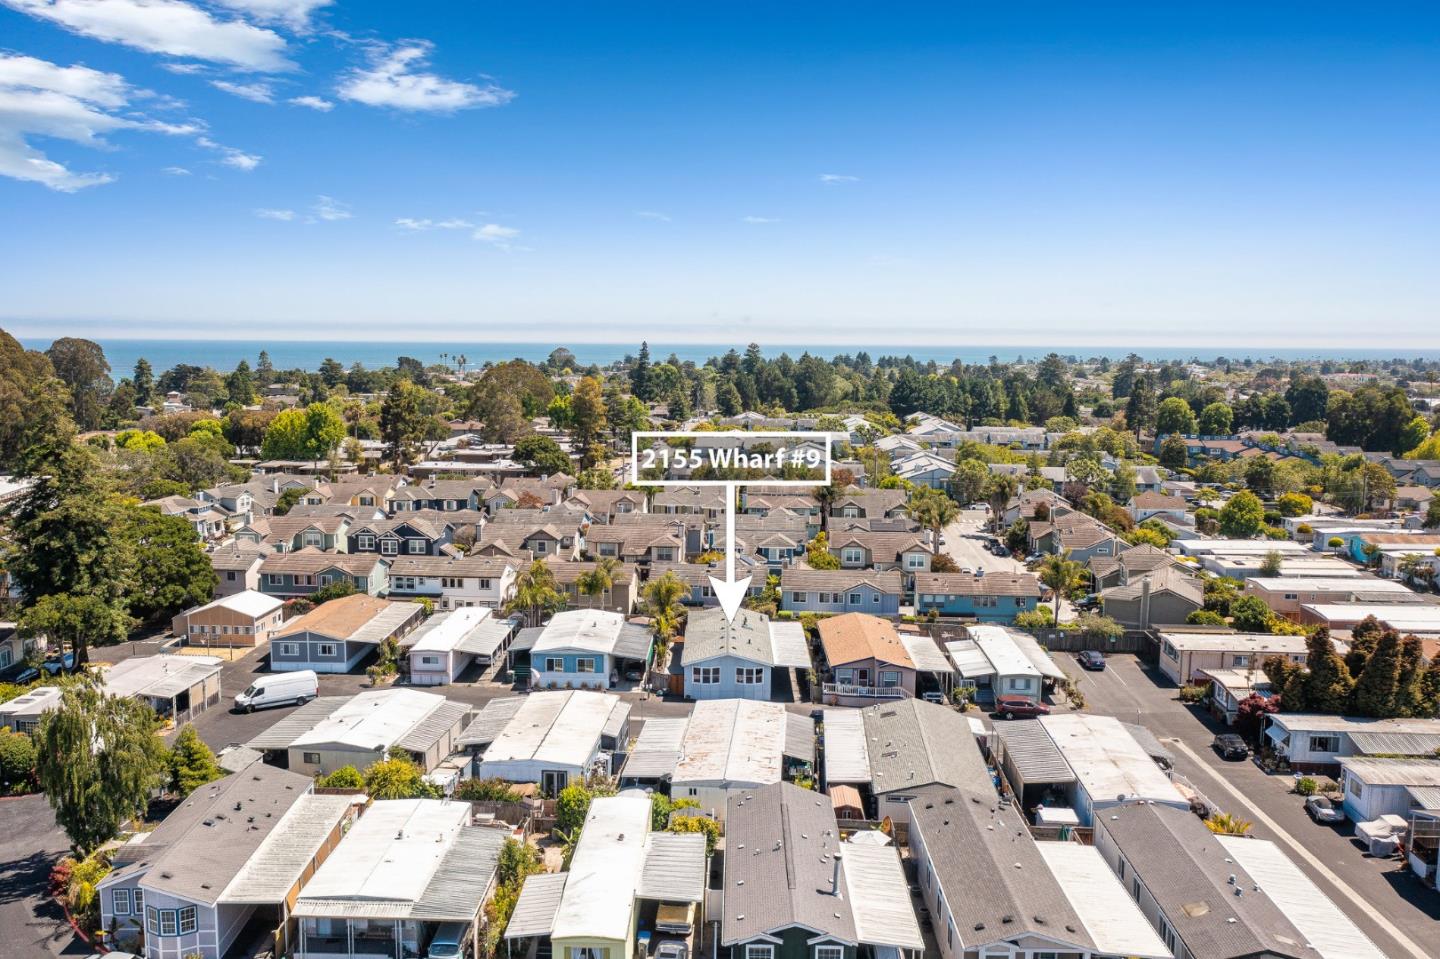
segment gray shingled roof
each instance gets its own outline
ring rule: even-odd
[[[966,718],[952,709],[914,699],[907,699],[863,708],[863,716],[873,791],[880,793],[939,784],[981,791],[991,789],[991,779]]]
[[[965,949],[1034,934],[1074,946],[1073,951],[1094,950],[1093,941],[1037,848],[1018,808],[1000,804],[998,797],[957,790],[911,805],[912,830],[918,831],[938,882],[951,909],[956,934]]]
[[[834,854],[841,849],[834,811],[826,796],[785,783],[780,783],[732,794],[728,801],[724,879],[724,911],[721,920],[721,944],[727,946],[766,933],[799,925],[853,945],[857,940],[848,898],[830,894],[836,880],[845,881],[835,868]]]
[[[1134,804],[1110,808],[1096,818],[1096,826],[1106,830],[1192,954],[1207,959],[1226,959],[1260,954],[1312,959],[1319,953],[1305,945],[1306,940],[1239,864],[1229,857],[1217,838],[1190,811],[1152,804]],[[1245,892],[1240,897],[1233,894],[1237,886]],[[1229,880],[1233,874],[1238,882],[1232,887]]]
[[[683,646],[684,662],[687,665],[722,656],[730,656],[767,665],[772,664],[774,656],[769,617],[751,610],[742,609],[738,611],[733,621],[727,619],[723,610],[716,608],[693,611],[688,615]]]

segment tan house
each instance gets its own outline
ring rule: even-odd
[[[220,548],[207,554],[218,580],[215,592],[216,597],[231,595],[248,590],[258,590],[261,582],[260,567],[264,559],[273,552],[270,546],[236,542],[232,545]]]
[[[1266,658],[1279,655],[1292,663],[1304,664],[1308,651],[1305,636],[1227,632],[1219,630],[1205,631],[1178,629],[1159,633],[1160,654],[1158,660],[1161,671],[1169,680],[1181,685],[1203,680],[1201,673],[1221,669],[1233,669],[1245,671],[1261,667]],[[1342,654],[1349,651],[1347,645],[1337,641],[1335,646]]]
[[[271,634],[280,628],[284,621],[283,600],[254,590],[246,590],[179,613],[172,619],[172,633],[184,638],[189,646],[258,646],[269,641]]]
[[[1258,596],[1277,614],[1297,622],[1301,622],[1301,607],[1306,604],[1397,603],[1421,603],[1424,599],[1400,582],[1366,575],[1358,577],[1253,577],[1246,580],[1244,590],[1246,594]]]
[[[914,662],[892,623],[886,619],[862,613],[849,613],[818,621],[818,629],[823,652],[831,672],[831,681],[824,684],[824,700],[829,705],[868,705],[878,699],[896,699],[914,696],[916,691],[916,670]]]

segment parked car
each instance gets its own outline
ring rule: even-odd
[[[928,691],[923,693],[921,697],[924,701],[937,704],[943,704],[945,700],[943,694],[938,691]]]
[[[1312,795],[1305,800],[1305,811],[1316,823],[1333,824],[1344,822],[1346,818],[1343,808],[1334,804],[1326,796]]]
[[[1243,738],[1236,734],[1227,733],[1215,736],[1212,745],[1221,758],[1228,761],[1241,760],[1248,758],[1250,751]]]
[[[1023,697],[1011,696],[997,697],[994,714],[1004,719],[1025,718],[1031,718],[1050,714],[1050,708],[1043,703]]]
[[[458,922],[446,922],[438,927],[428,947],[426,959],[461,959],[470,955],[469,924]]]
[[[1083,669],[1095,671],[1103,671],[1106,667],[1106,660],[1104,654],[1098,651],[1092,650],[1084,650],[1077,654],[1077,660]]]
[[[1100,606],[1100,597],[1098,593],[1093,593],[1087,595],[1081,599],[1074,602],[1073,607],[1079,611],[1090,611],[1096,609]]]
[[[67,673],[73,671],[74,665],[74,653],[66,653],[62,656],[52,655],[45,659],[38,667],[34,666],[26,668],[15,676],[10,682],[20,685],[26,685],[40,678],[42,673],[53,677],[63,672]]]
[[[259,708],[287,705],[303,705],[318,696],[318,677],[312,669],[271,674],[258,677],[244,690],[234,697],[235,710],[249,713]]]
[[[688,948],[686,943],[681,940],[668,939],[660,942],[656,947],[654,954],[655,959],[688,959]]]
[[[990,548],[990,552],[997,557],[1008,557],[1010,554],[1010,550],[1002,544],[996,544]]]

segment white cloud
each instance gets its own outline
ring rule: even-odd
[[[330,4],[332,0],[215,0],[220,5],[246,15],[252,19],[269,23],[281,23],[297,31],[308,29],[311,15],[316,10]]]
[[[59,24],[74,33],[155,53],[235,65],[243,68],[268,72],[290,69],[293,65],[285,57],[286,41],[276,33],[238,20],[221,21],[198,7],[180,0],[0,0],[18,11]]]
[[[256,216],[265,219],[287,222],[293,221],[297,215],[294,210],[286,209],[261,208],[254,211]]]
[[[518,229],[494,223],[487,223],[476,229],[472,234],[473,238],[490,244],[500,249],[508,251],[512,249],[510,241],[521,233]]]
[[[162,171],[165,175],[172,176],[191,176],[191,171],[183,167],[177,166],[167,166]]]
[[[741,218],[741,221],[748,224],[771,224],[780,222],[779,218],[775,218],[760,216],[748,215]]]
[[[857,176],[828,173],[821,173],[818,178],[821,183],[828,185],[832,185],[857,182],[861,179]]]
[[[415,231],[442,230],[475,229],[475,224],[469,221],[458,218],[437,221],[427,218],[423,219],[411,218],[397,218],[394,224],[406,230]]]
[[[81,66],[64,67],[32,57],[0,53],[0,175],[40,184],[66,193],[113,181],[112,174],[77,172],[47,157],[28,142],[32,136],[61,139],[92,148],[108,147],[105,135],[115,131],[131,130],[183,135],[199,132],[198,125],[160,122],[128,109],[131,99],[145,99],[147,91],[135,90],[121,76]]]
[[[373,49],[370,67],[352,69],[340,79],[336,92],[341,98],[369,105],[414,111],[451,112],[461,109],[501,105],[512,100],[515,94],[492,83],[481,85],[447,79],[422,70],[427,66],[432,44],[424,41],[407,41],[393,47],[378,46]]]
[[[213,80],[209,82],[213,87],[238,97],[259,103],[270,104],[274,102],[274,92],[272,87],[265,82],[239,83],[223,80]]]
[[[189,62],[166,62],[159,64],[160,68],[172,73],[179,75],[192,75],[204,73],[208,69],[204,64]]]
[[[246,153],[238,149],[221,144],[202,136],[196,139],[196,143],[203,148],[215,151],[221,155],[220,163],[245,172],[253,171],[264,159],[260,156]]]
[[[331,197],[324,195],[319,195],[313,209],[314,216],[320,220],[329,222],[350,219],[353,215],[348,205],[340,202]]]
[[[634,216],[644,219],[662,222],[671,222],[671,217],[664,213],[653,211],[637,211]]]
[[[334,108],[334,103],[317,96],[306,95],[292,98],[288,102],[293,105],[305,107],[322,112],[328,112]]]

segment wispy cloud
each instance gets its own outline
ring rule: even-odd
[[[474,239],[482,241],[494,246],[499,249],[508,251],[512,249],[511,241],[521,233],[518,229],[494,223],[487,223],[475,230],[472,235]]]
[[[159,64],[160,68],[174,74],[181,75],[194,75],[206,72],[209,69],[203,64],[191,62],[166,62]]]
[[[372,51],[368,68],[356,68],[342,76],[335,92],[340,98],[369,105],[409,111],[450,112],[468,108],[498,106],[509,102],[516,94],[493,83],[478,84],[448,79],[426,70],[433,45],[425,41],[407,41],[394,46],[377,45]]]
[[[288,209],[261,208],[254,211],[257,217],[264,219],[287,222],[294,221],[297,216],[296,211]]]
[[[406,217],[397,219],[395,225],[409,231],[449,230],[476,229],[475,224],[465,219],[455,218],[438,221],[426,218],[419,219]]]
[[[291,98],[288,102],[293,105],[299,106],[322,112],[328,112],[333,109],[334,104],[330,101],[317,96],[307,95]]]
[[[294,67],[285,55],[287,43],[278,33],[238,20],[219,20],[200,7],[178,0],[4,0],[0,2],[25,14],[57,24],[73,33],[154,53],[227,64],[264,72],[282,71]]]
[[[309,29],[311,16],[315,10],[329,5],[332,0],[216,0],[220,5],[244,14],[257,21],[269,23],[281,23],[293,30],[303,32]]]
[[[91,148],[107,148],[106,133],[129,130],[191,136],[201,129],[197,123],[170,123],[154,120],[131,109],[131,100],[149,98],[148,92],[132,88],[122,76],[81,66],[65,67],[33,57],[0,53],[0,175],[41,184],[56,191],[71,192],[111,182],[115,178],[107,173],[78,172],[48,157],[29,143],[31,137],[60,139]]]
[[[652,211],[637,211],[634,216],[644,219],[662,222],[671,222],[672,218],[668,215],[660,212]]]
[[[861,177],[850,175],[827,173],[821,173],[818,178],[822,184],[831,185],[859,182]]]
[[[748,224],[771,224],[780,222],[779,218],[760,216],[748,215],[741,217],[741,221]]]
[[[191,171],[183,167],[177,166],[167,166],[162,171],[165,175],[181,177],[191,175]]]
[[[337,221],[350,219],[353,215],[348,204],[343,203],[325,195],[320,195],[312,209],[315,217],[323,221]]]
[[[222,91],[250,101],[265,104],[272,104],[274,100],[274,92],[272,87],[265,82],[240,83],[224,80],[212,80],[210,85]]]
[[[227,166],[246,172],[253,171],[263,160],[262,156],[246,153],[238,149],[221,144],[203,136],[196,139],[196,143],[203,148],[214,151],[220,154],[219,162]]]

